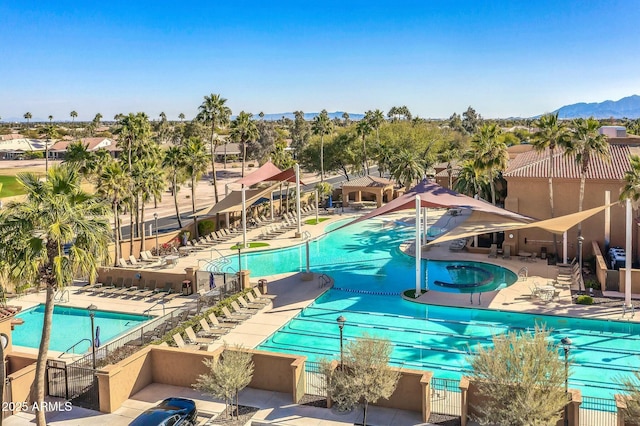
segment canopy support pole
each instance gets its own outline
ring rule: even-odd
[[[229,224],[229,212],[226,212],[225,215],[225,225],[228,229],[230,227]],[[225,199],[229,194],[229,184],[225,184]],[[217,225],[219,225],[218,223]]]
[[[566,230],[563,234],[563,263],[566,264],[568,263],[568,245],[567,236],[567,232]]]
[[[419,195],[416,195],[415,202],[416,200],[415,209],[415,222],[416,226],[415,235],[415,288],[415,298],[419,297],[421,294],[421,237],[420,214],[421,200]]]
[[[242,194],[242,216],[243,236],[243,240],[242,247],[245,248],[246,246],[247,227],[246,226],[246,200],[245,187],[243,183],[241,192]]]
[[[275,191],[271,191],[270,196],[270,208],[271,222],[275,221],[274,220],[274,199],[273,195]]]
[[[299,165],[297,162],[295,165],[296,193],[296,200],[297,222],[297,233],[300,237],[301,233],[301,221],[300,192],[300,174]]]
[[[428,234],[427,229],[428,231],[428,210],[427,206],[422,208],[423,212],[423,240],[424,244],[426,244],[428,240],[427,241]]]
[[[626,202],[626,230],[625,253],[625,303],[624,301],[625,308],[632,308],[631,300],[632,284],[631,280],[632,258],[632,229],[633,225],[631,200],[627,197]]]
[[[315,210],[316,222],[314,223],[318,224],[319,223],[318,210],[318,198],[319,194],[317,188],[315,191]]]
[[[605,205],[608,205],[605,209],[605,213],[604,226],[605,226],[604,233],[604,245],[605,253],[609,251],[610,245],[610,230],[611,226],[610,211],[610,191],[605,191]]]

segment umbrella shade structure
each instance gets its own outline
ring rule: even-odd
[[[238,191],[233,191],[218,203],[211,207],[205,208],[190,216],[201,218],[214,216],[219,213],[225,213],[242,211],[242,190]],[[245,206],[251,206],[256,201],[275,190],[278,184],[264,188],[252,189],[245,189]]]
[[[234,182],[234,183],[241,184],[248,187],[261,182],[271,180],[270,177],[275,176],[283,172],[271,162],[269,160],[259,168],[250,174]]]

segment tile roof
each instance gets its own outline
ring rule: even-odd
[[[630,168],[629,156],[630,152],[630,147],[626,145],[610,145],[609,149],[611,156],[610,162],[599,158],[592,158],[586,175],[586,179],[609,180],[622,180],[626,171]],[[508,168],[502,175],[506,178],[512,177],[535,178],[547,178],[547,170],[549,161],[547,149],[543,152],[530,151],[520,154],[510,162]],[[565,156],[563,150],[557,149],[554,154],[554,178],[569,179],[580,179],[580,170],[573,156]]]
[[[371,176],[364,176],[349,181],[342,184],[343,187],[384,187],[390,185],[394,185],[394,182],[389,179]]]
[[[7,134],[5,135],[0,135],[0,141],[6,141],[19,139],[23,139],[26,138],[22,135],[20,134]]]
[[[109,145],[115,145],[112,140],[108,138],[100,137],[96,137],[92,138],[83,138],[79,140],[86,146],[89,151],[95,150],[97,146],[101,143],[106,140],[110,141]],[[62,140],[55,143],[50,149],[60,151],[65,151],[74,141]]]

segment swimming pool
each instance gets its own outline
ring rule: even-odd
[[[415,261],[398,250],[399,244],[412,236],[412,229],[386,226],[382,221],[369,220],[331,233],[310,245],[311,270],[330,274],[335,280],[335,286],[257,347],[264,350],[307,355],[312,362],[323,356],[339,358],[339,330],[335,319],[342,314],[347,320],[344,331],[346,340],[352,340],[366,332],[376,337],[387,338],[393,342],[392,364],[408,368],[432,370],[435,377],[458,379],[468,371],[467,352],[477,344],[490,345],[492,336],[514,330],[533,330],[537,323],[553,330],[551,338],[556,342],[567,335],[573,342],[570,356],[574,363],[569,383],[571,387],[579,389],[587,396],[609,398],[619,390],[614,379],[640,369],[640,325],[632,323],[516,313],[476,309],[430,306],[404,300],[397,294],[414,286]],[[252,276],[299,271],[305,260],[305,245],[282,250],[274,250],[242,256],[243,267],[251,269]],[[431,271],[435,261],[429,261],[429,284],[438,279],[438,273]],[[445,274],[461,274],[464,278],[470,271],[448,269]],[[450,262],[443,265],[466,265],[466,262]],[[471,262],[484,268],[488,264]]]
[[[55,306],[53,316],[49,349],[62,352],[67,350],[73,345],[83,339],[87,339],[75,348],[74,353],[79,354],[90,350],[91,332],[91,324],[88,310],[82,308]],[[95,329],[100,328],[99,337],[102,345],[148,320],[147,316],[96,310],[94,321]],[[44,316],[44,303],[24,311],[15,316],[24,320],[24,324],[16,327],[12,334],[12,341],[13,345],[38,348],[40,343]]]

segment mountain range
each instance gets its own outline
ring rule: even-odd
[[[591,117],[599,119],[614,118],[618,119],[623,118],[628,118],[633,119],[640,118],[640,96],[636,95],[632,95],[621,99],[617,101],[608,100],[600,103],[578,103],[564,106],[555,111],[560,119],[586,118]]]
[[[287,118],[293,120],[295,119],[295,114],[292,112],[285,112],[283,113],[274,113],[264,114],[263,119],[267,121],[274,121],[279,120],[283,118]],[[337,111],[335,112],[328,112],[328,117],[332,120],[336,118],[343,120],[344,111]],[[356,113],[349,113],[349,119],[354,121],[358,121],[364,118],[364,114]],[[311,112],[309,113],[304,113],[305,120],[309,121],[316,117],[320,113],[316,112]],[[256,120],[261,119],[257,113],[252,117]]]

